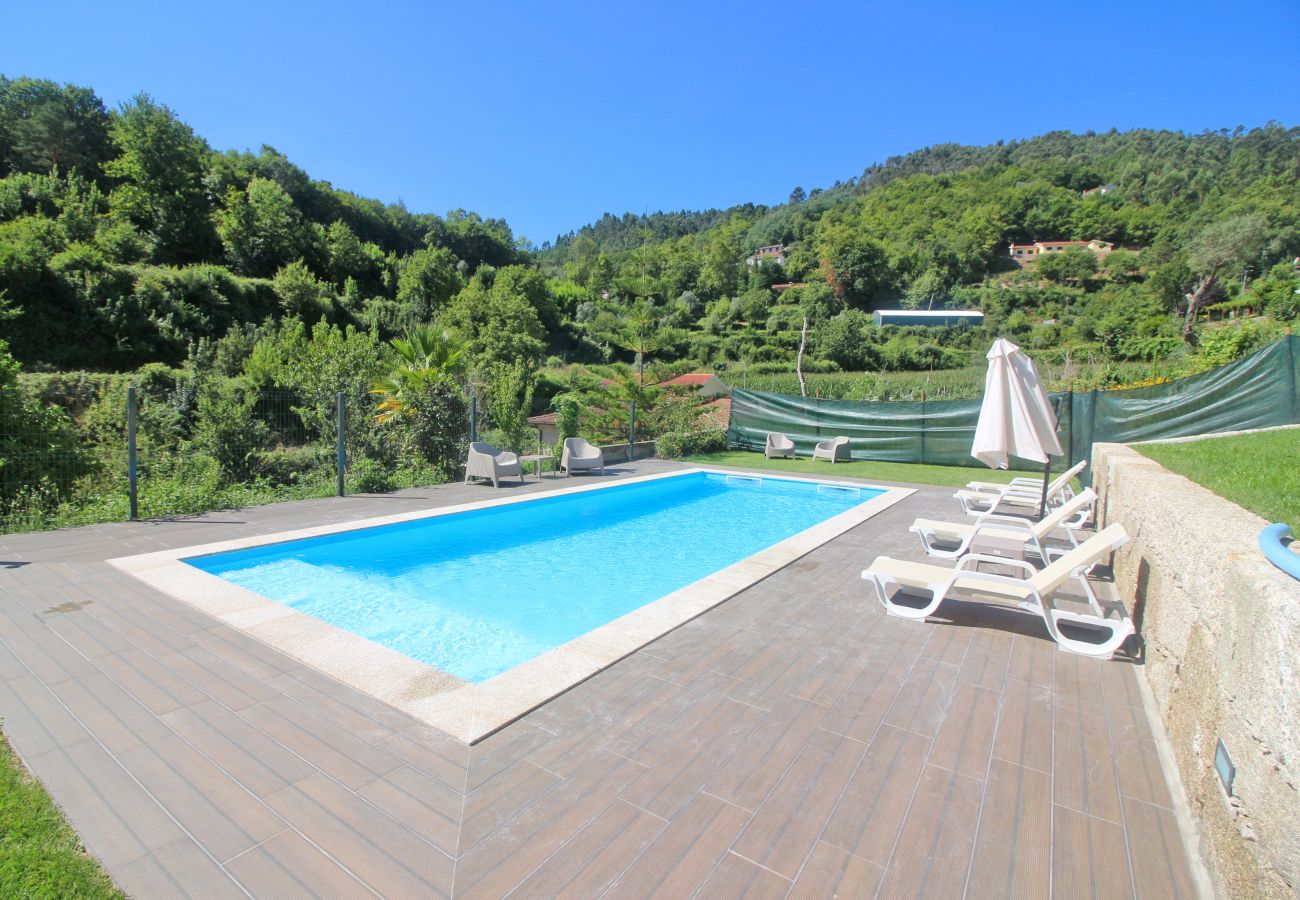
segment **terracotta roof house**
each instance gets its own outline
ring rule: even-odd
[[[713,420],[717,427],[725,430],[728,426],[732,401],[730,397],[718,397],[705,405],[703,415]]]
[[[661,383],[657,386],[665,389],[680,388],[694,388],[698,396],[707,397],[717,397],[725,395],[730,392],[727,386],[719,377],[711,373],[687,373]]]
[[[1079,247],[1103,255],[1111,252],[1114,248],[1113,243],[1094,239],[1089,241],[1039,241],[1029,244],[1017,244],[1013,242],[1010,246],[1009,255],[1012,259],[1023,260],[1048,253],[1059,252],[1072,247]]]
[[[753,266],[765,259],[770,259],[778,264],[783,266],[786,258],[784,253],[785,247],[781,244],[763,246],[746,258],[745,262],[747,266]]]

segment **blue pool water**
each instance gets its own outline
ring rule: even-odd
[[[711,473],[688,474],[230,552],[186,559],[191,565],[474,683],[483,681],[882,493],[878,491],[769,478],[755,479]]]

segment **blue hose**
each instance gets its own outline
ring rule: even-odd
[[[1275,523],[1262,530],[1259,536],[1259,544],[1262,551],[1269,560],[1279,568],[1294,578],[1300,580],[1300,556],[1288,549],[1283,542],[1288,535],[1290,529],[1286,523]]]

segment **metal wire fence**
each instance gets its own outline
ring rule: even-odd
[[[161,390],[127,386],[76,418],[52,406],[26,404],[14,393],[0,393],[0,533],[182,515],[289,500],[353,493],[377,493],[460,478],[469,441],[496,436],[480,398],[471,386],[445,386],[434,411],[386,422],[376,421],[374,398],[365,393],[325,392],[314,398],[291,391],[262,391],[229,380],[199,388],[188,384]],[[591,439],[625,448],[624,456],[645,455],[645,447],[632,449],[633,419],[629,408],[591,432]],[[644,438],[653,428],[645,421],[636,423],[636,438]]]

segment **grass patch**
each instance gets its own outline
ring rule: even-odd
[[[76,834],[38,782],[33,780],[0,733],[0,897],[33,897],[122,898],[121,894],[95,860],[85,853]]]
[[[753,469],[766,469],[808,476],[841,476],[884,481],[962,487],[972,480],[1006,483],[1014,476],[1032,474],[972,467],[941,466],[866,460],[833,463],[802,457],[794,459],[766,459],[762,453],[745,451],[728,451],[720,453],[685,456],[683,461],[709,465],[731,466]]]
[[[1213,437],[1191,442],[1163,444],[1135,444],[1134,449],[1174,472],[1182,475],[1223,497],[1273,522],[1283,522],[1300,529],[1300,438],[1299,429],[1282,429],[1227,437]]]

